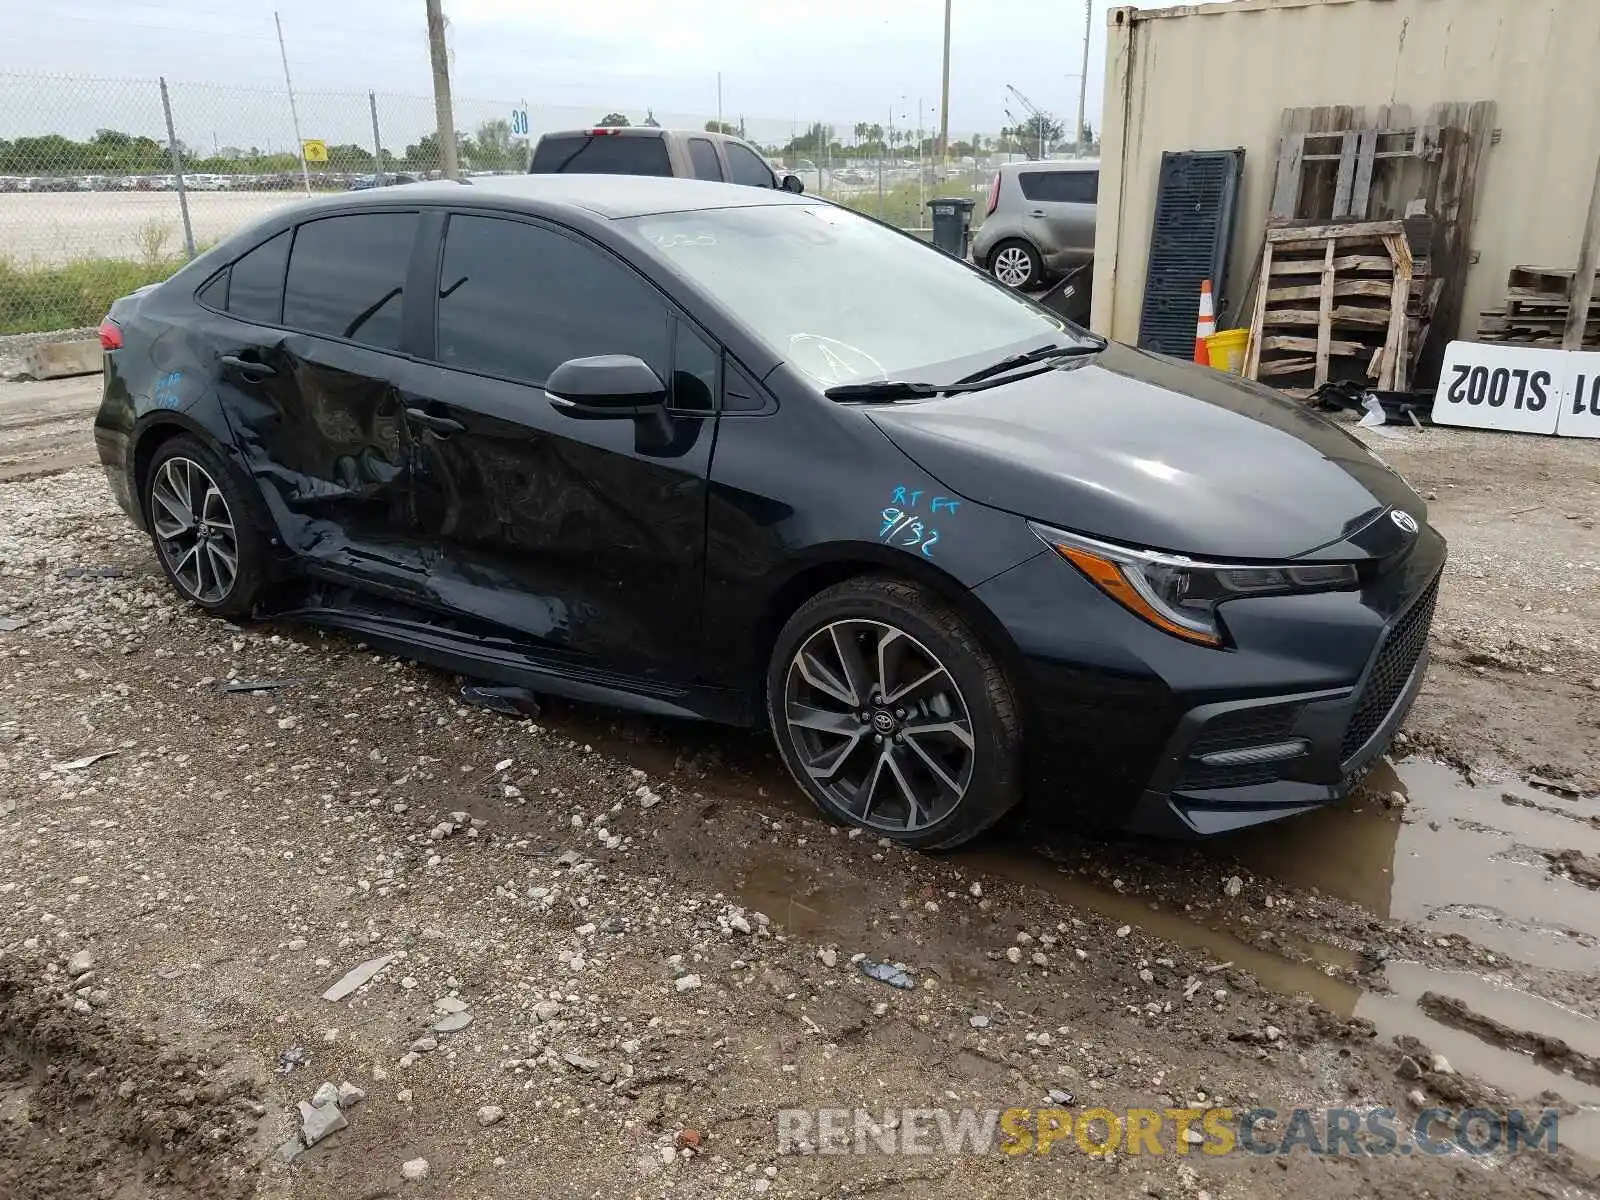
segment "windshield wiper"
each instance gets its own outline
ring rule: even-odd
[[[974,383],[1016,368],[1057,358],[1077,357],[1098,353],[1104,349],[1104,344],[1067,346],[1047,345],[1003,358],[956,381],[957,385]]]
[[[954,389],[922,382],[885,380],[854,384],[837,385],[825,390],[824,395],[830,400],[847,402],[886,403],[909,399],[931,398]]]

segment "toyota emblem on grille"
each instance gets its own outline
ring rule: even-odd
[[[1392,509],[1389,514],[1390,518],[1399,529],[1408,534],[1416,534],[1419,530],[1419,525],[1416,519],[1406,512],[1399,509]]]

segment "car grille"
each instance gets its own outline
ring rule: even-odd
[[[1303,708],[1302,704],[1282,704],[1243,709],[1223,713],[1206,723],[1188,749],[1188,758],[1175,786],[1180,791],[1250,786],[1273,782],[1280,778],[1289,761],[1211,765],[1198,761],[1202,756],[1219,751],[1245,748],[1284,740],[1290,733]]]
[[[1440,580],[1437,576],[1424,593],[1399,619],[1389,631],[1379,650],[1342,741],[1340,760],[1347,761],[1369,741],[1392,712],[1426,645],[1437,599]]]

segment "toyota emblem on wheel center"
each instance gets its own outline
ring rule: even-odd
[[[1419,525],[1416,519],[1406,512],[1399,509],[1392,509],[1389,515],[1394,524],[1407,534],[1416,534],[1419,530]]]

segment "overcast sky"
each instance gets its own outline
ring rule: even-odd
[[[453,88],[466,103],[456,123],[467,128],[515,101],[526,100],[538,128],[589,123],[613,108],[640,119],[651,106],[659,118],[704,119],[717,114],[717,72],[722,71],[724,118],[752,120],[752,134],[770,141],[792,124],[824,119],[847,128],[860,120],[916,126],[918,100],[930,131],[938,122],[943,0],[611,0],[601,3],[524,0],[443,0],[450,27]],[[280,12],[295,89],[428,95],[431,88],[422,0],[11,0],[0,45],[0,71],[111,78],[152,77],[282,90],[282,76],[272,13]],[[951,113],[952,139],[995,130],[1027,112],[1004,91],[1011,83],[1069,127],[1076,108],[1085,19],[1084,0],[954,0]],[[23,132],[7,94],[75,126],[111,124],[117,88],[56,85],[40,100],[35,86],[0,80],[0,136]],[[221,141],[251,142],[234,101],[218,99],[208,122],[194,114],[199,102],[184,95],[179,133],[189,141],[210,141],[209,125],[228,125]],[[1093,0],[1088,112],[1095,128],[1101,106],[1106,0]],[[313,99],[301,121],[305,136],[354,137],[355,115],[321,115]],[[425,124],[428,113],[403,106],[393,124]]]

